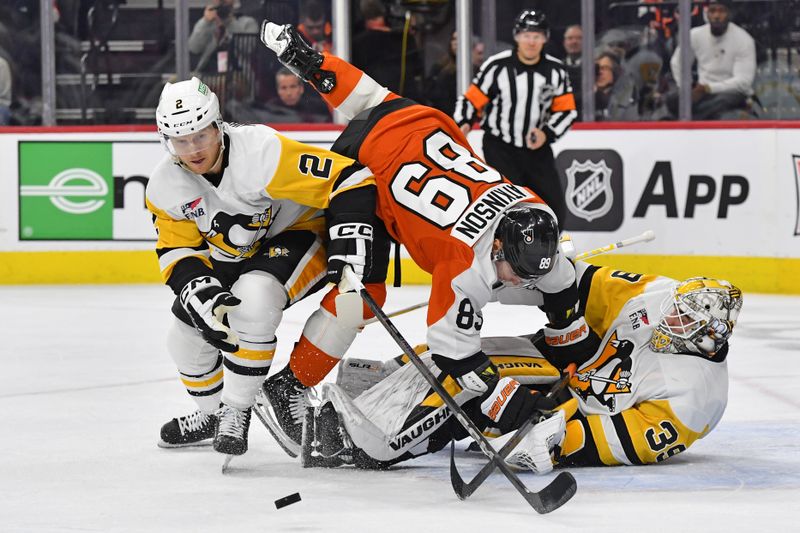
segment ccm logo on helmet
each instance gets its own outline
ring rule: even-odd
[[[373,229],[371,225],[365,224],[351,223],[353,224],[338,224],[331,230],[335,230],[335,234],[331,237],[338,238],[359,238],[372,239],[373,233]]]

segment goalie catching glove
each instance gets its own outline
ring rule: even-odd
[[[226,315],[229,310],[241,303],[239,299],[223,288],[218,280],[210,276],[201,276],[190,281],[182,288],[180,295],[180,301],[196,328],[207,342],[216,348],[232,353],[238,350],[238,337],[225,323]]]
[[[463,390],[473,392],[472,397],[478,397],[481,411],[489,420],[489,425],[497,428],[504,434],[519,427],[529,418],[537,412],[550,411],[558,405],[556,401],[523,386],[515,379],[508,377],[499,378],[497,369],[482,351],[481,351],[463,360],[454,360],[437,355],[432,355],[436,365],[456,380]]]
[[[350,265],[357,277],[362,280],[372,272],[372,253],[373,227],[370,223],[356,222],[334,223],[329,228],[330,240],[327,247],[328,265],[327,278],[329,282],[337,284],[342,279],[344,267]]]

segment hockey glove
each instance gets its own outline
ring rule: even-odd
[[[332,224],[329,230],[330,240],[327,247],[328,265],[327,278],[329,282],[338,283],[342,278],[345,265],[350,265],[356,275],[360,280],[369,275],[372,269],[372,251],[373,227],[370,223],[352,222]]]
[[[563,442],[566,432],[566,419],[564,411],[556,411],[553,415],[537,423],[533,428],[510,453],[506,460],[508,464],[522,468],[527,468],[540,475],[552,472],[555,456],[559,455],[559,448]],[[515,433],[510,433],[501,436],[491,442],[494,448],[499,450]]]
[[[201,276],[188,282],[181,291],[180,296],[181,303],[189,315],[196,328],[207,342],[218,349],[231,353],[238,350],[238,336],[225,324],[227,312],[233,307],[241,303],[241,301],[223,288],[218,280],[210,276]]]
[[[499,429],[504,433],[517,428],[538,411],[548,411],[557,407],[557,402],[522,386],[517,380],[507,377],[499,378],[498,370],[482,351],[465,359],[457,361],[437,355],[432,356],[438,367],[453,377],[464,390],[472,392],[471,396],[479,398],[481,411],[490,421],[490,425]]]
[[[532,341],[535,346],[548,361],[559,370],[563,370],[571,363],[575,363],[579,368],[594,355],[599,347],[601,339],[586,323],[585,318],[582,316],[577,319],[560,327],[548,324],[533,337]]]

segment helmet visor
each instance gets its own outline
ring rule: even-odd
[[[222,138],[222,132],[217,128],[215,124],[210,124],[209,126],[197,132],[182,136],[176,137],[165,137],[165,143],[169,152],[175,156],[182,157],[201,152],[221,142]]]

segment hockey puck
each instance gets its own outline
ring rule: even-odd
[[[301,501],[300,493],[294,493],[274,501],[275,503],[276,509],[280,509],[287,506]]]

